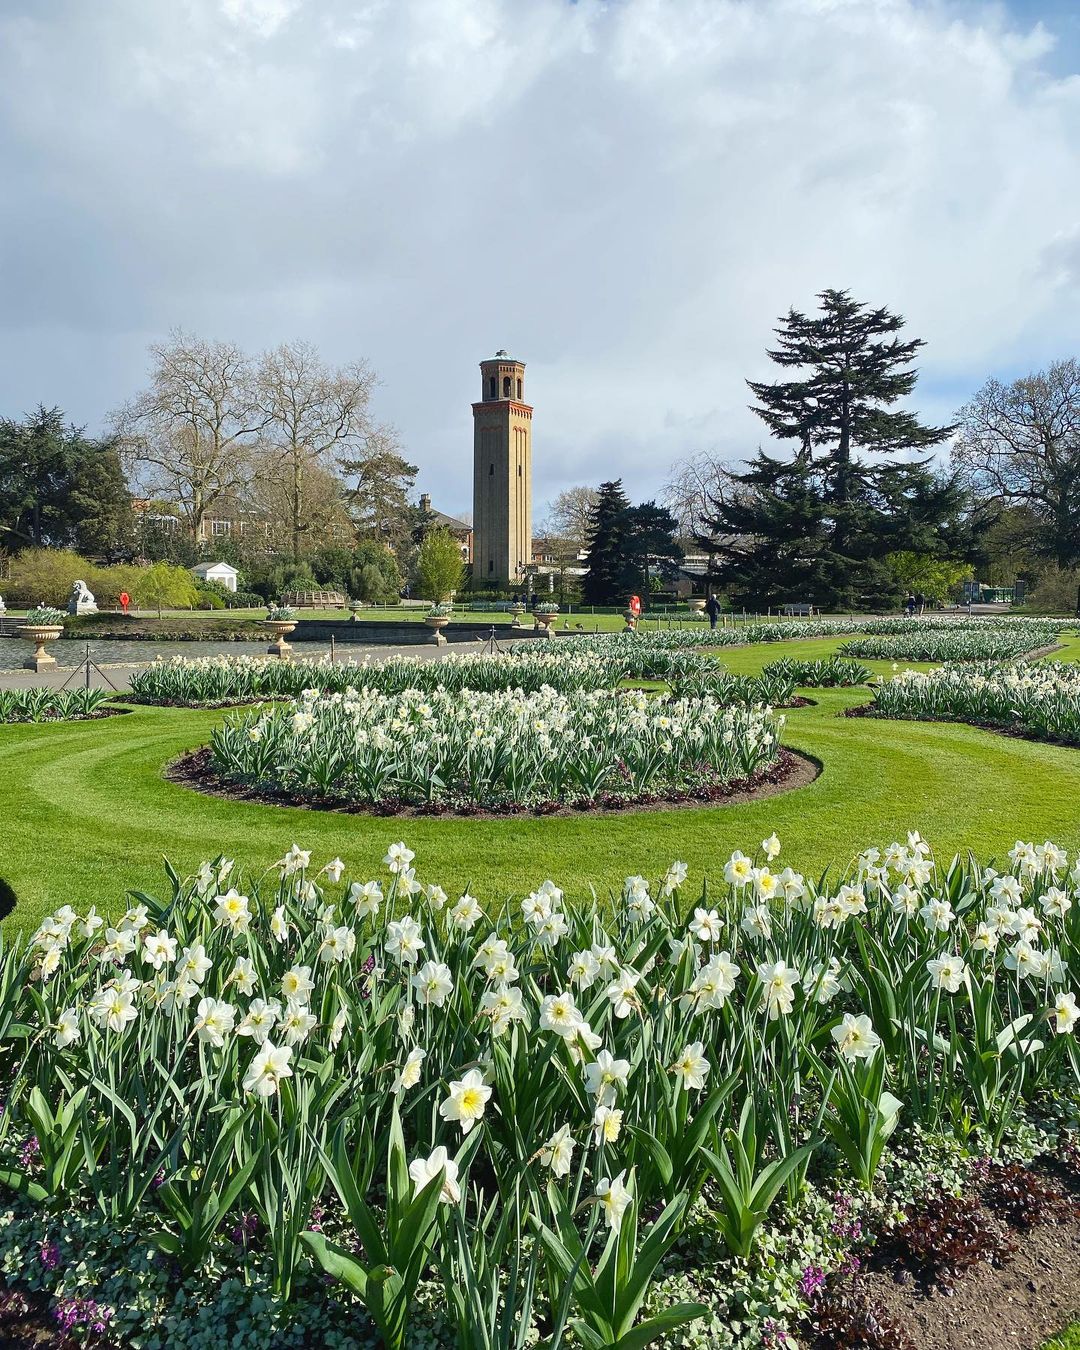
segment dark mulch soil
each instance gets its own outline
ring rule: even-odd
[[[62,716],[46,715],[33,722],[20,720],[3,723],[3,725],[18,725],[22,726],[78,722],[89,720],[95,720],[129,713],[134,710],[128,707],[102,707],[87,715],[63,717]],[[0,1350],[2,1350],[2,1343],[0,1343]]]
[[[997,723],[967,719],[943,717],[897,716],[886,714],[877,710],[872,702],[846,709],[838,715],[846,717],[860,717],[882,720],[929,722],[968,726],[1011,738],[1046,744],[1054,744],[1076,749],[1076,742],[1065,739],[1037,734],[1020,727],[1008,726]]]
[[[1026,1173],[1031,1189],[1054,1192],[1057,1203],[1041,1205],[1040,1221],[1029,1225],[1023,1214],[1003,1209],[989,1204],[987,1190],[976,1208],[988,1234],[996,1235],[996,1248],[956,1278],[933,1284],[900,1243],[883,1242],[872,1254],[867,1268],[833,1286],[840,1317],[832,1321],[828,1336],[809,1339],[815,1350],[833,1350],[839,1345],[884,1350],[1034,1350],[1080,1316],[1080,1214],[1073,1191],[1077,1180],[1043,1172]],[[857,1325],[864,1338],[843,1336],[834,1328]]]
[[[766,797],[808,785],[820,774],[821,766],[816,761],[788,749],[782,749],[773,765],[750,778],[692,788],[676,796],[645,795],[629,799],[611,793],[594,801],[552,802],[531,807],[511,806],[490,810],[469,803],[417,806],[391,802],[367,803],[327,797],[313,798],[303,794],[234,782],[214,772],[211,749],[204,747],[184,755],[166,766],[164,773],[166,780],[204,793],[233,800],[272,805],[282,805],[322,811],[383,816],[451,816],[487,819],[516,815],[555,816],[567,817],[586,813],[598,815],[647,810],[700,807],[711,804],[730,804]]]
[[[42,1295],[0,1289],[0,1350],[37,1350],[41,1347],[51,1347],[55,1350],[72,1344],[70,1339],[48,1315],[48,1298]]]

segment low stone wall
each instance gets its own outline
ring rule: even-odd
[[[348,644],[400,646],[430,644],[433,639],[432,630],[423,622],[366,621],[362,620],[337,621],[314,618],[300,618],[288,640],[292,643],[312,642],[328,645],[332,637],[339,646]],[[448,643],[474,643],[486,641],[491,635],[493,625],[480,622],[452,622],[441,632]],[[494,625],[496,639],[500,643],[541,637],[540,632],[533,630],[531,616],[517,629],[504,624]]]

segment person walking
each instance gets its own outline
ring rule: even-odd
[[[906,598],[905,607],[908,618],[912,617],[914,614],[916,603],[915,597],[913,593],[909,593]]]
[[[717,626],[717,622],[721,607],[715,593],[710,592],[705,608],[709,618],[711,630],[715,630]]]

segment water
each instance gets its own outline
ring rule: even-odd
[[[169,642],[104,640],[85,643],[72,640],[57,640],[48,644],[45,650],[56,659],[58,668],[70,669],[79,666],[85,658],[87,645],[92,660],[103,667],[149,663],[159,656],[164,660],[177,656],[189,658],[222,655],[266,655],[268,642],[236,642],[180,641]],[[0,637],[0,671],[20,670],[26,658],[33,653],[33,645],[25,640]],[[328,649],[323,644],[309,643],[295,647],[297,655],[321,656]]]

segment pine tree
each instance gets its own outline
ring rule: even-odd
[[[607,605],[625,600],[634,591],[635,579],[634,561],[631,555],[632,508],[620,479],[601,483],[597,498],[590,510],[590,523],[588,539],[589,565],[582,582],[582,596],[585,603],[595,605]]]
[[[713,556],[713,575],[750,605],[805,601],[830,609],[883,607],[897,600],[897,582],[885,559],[888,553],[904,549],[953,556],[971,545],[962,521],[966,496],[954,481],[940,478],[924,459],[907,458],[943,442],[955,428],[922,425],[916,414],[893,406],[913,391],[918,375],[912,364],[924,342],[899,338],[903,317],[853,301],[847,291],[827,290],[820,295],[820,315],[809,317],[792,309],[777,328],[778,346],[767,353],[776,366],[799,371],[802,377],[771,383],[747,381],[757,401],[752,407],[776,440],[794,444],[789,458],[758,452],[744,473],[734,475],[735,490],[726,501],[715,498],[697,542]]]

